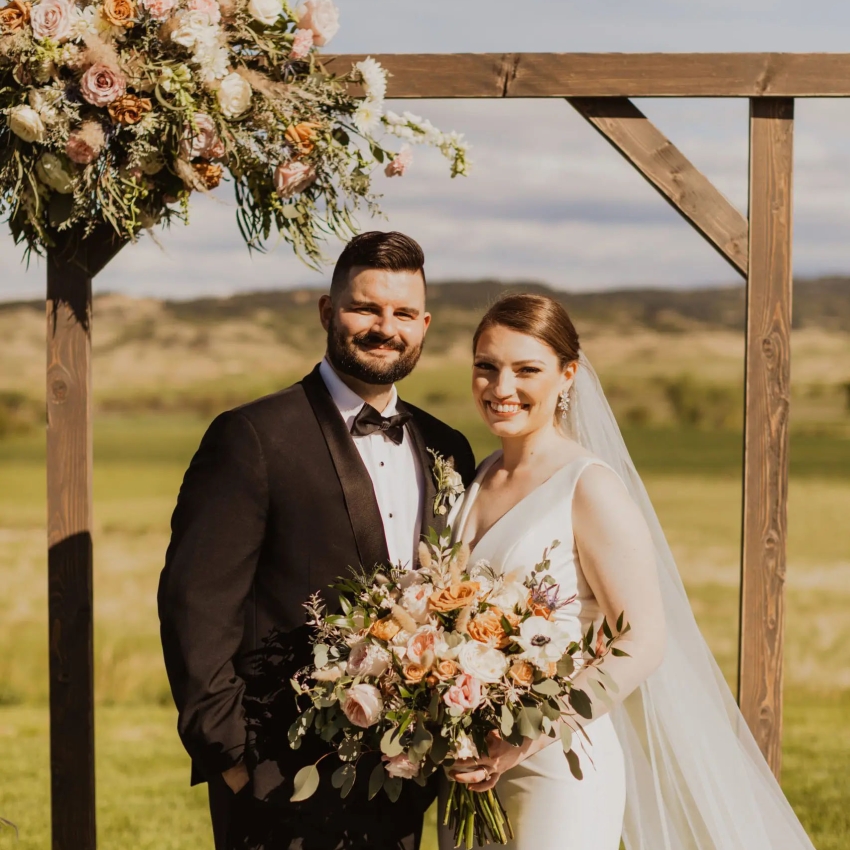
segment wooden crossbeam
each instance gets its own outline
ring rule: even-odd
[[[374,54],[391,74],[387,96],[394,98],[613,97],[850,97],[850,54],[719,53],[663,54],[504,53],[500,54]],[[340,55],[322,60],[329,68],[344,73],[365,55]]]
[[[738,272],[746,278],[748,262],[748,221],[714,186],[646,117],[628,98],[568,98],[568,102],[618,150],[677,211],[693,225]]]
[[[792,277],[792,179],[793,99],[752,99],[750,117],[750,231],[746,329],[743,506],[739,671],[739,702],[744,716],[774,773],[779,776],[781,758],[784,591],[786,560],[788,474],[788,432],[790,397],[790,349]]]

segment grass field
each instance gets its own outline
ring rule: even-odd
[[[204,791],[188,788],[188,763],[174,732],[175,717],[161,664],[154,593],[168,537],[168,520],[183,471],[202,433],[205,419],[183,415],[100,416],[95,429],[95,636],[100,847],[110,850],[192,850],[211,846]],[[845,439],[801,435],[793,437],[787,611],[785,762],[783,785],[819,850],[844,850],[850,843],[850,730],[846,722],[850,706],[850,549],[845,519],[850,515],[850,446]],[[0,753],[0,814],[18,823],[21,841],[0,827],[0,849],[45,850],[49,845],[45,516],[43,434],[0,439]],[[734,682],[737,639],[737,565],[740,523],[740,436],[733,432],[632,428],[626,435],[677,557],[699,622],[729,681]],[[468,431],[480,457],[492,447],[465,401],[436,376],[423,374],[407,395]]]

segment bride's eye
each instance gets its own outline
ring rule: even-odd
[[[532,374],[536,374],[542,371],[542,370],[536,367],[529,366],[525,366],[520,369],[521,373]]]

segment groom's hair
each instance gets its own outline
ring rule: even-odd
[[[424,254],[419,244],[410,237],[398,232],[368,231],[353,237],[348,243],[338,258],[332,277],[330,294],[333,298],[348,284],[349,272],[355,267],[393,271],[403,271],[420,272],[425,285]]]

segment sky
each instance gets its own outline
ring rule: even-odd
[[[730,267],[568,104],[560,100],[398,101],[389,108],[411,108],[443,129],[463,132],[472,145],[471,176],[450,180],[447,164],[435,150],[415,149],[412,169],[402,178],[374,177],[385,218],[372,221],[365,212],[358,221],[362,229],[399,229],[423,244],[429,280],[477,278],[536,280],[573,291],[643,286],[686,287],[727,284],[738,279]],[[327,50],[340,53],[443,52],[601,52],[850,51],[850,7],[840,2],[785,0],[665,0],[574,2],[568,0],[338,0],[342,28]],[[326,285],[332,265],[319,272],[308,270],[282,241],[265,256],[249,255],[237,229],[232,191],[226,186],[213,196],[194,199],[190,226],[158,232],[157,243],[146,236],[126,249],[95,279],[95,292],[122,292],[138,296],[189,298],[254,290]],[[797,100],[795,130],[795,273],[800,276],[850,272],[850,100]],[[741,211],[747,210],[747,100],[637,100],[641,109]],[[0,301],[44,297],[44,262],[26,266],[8,234],[0,243]],[[342,247],[334,241],[325,250],[331,264]]]

